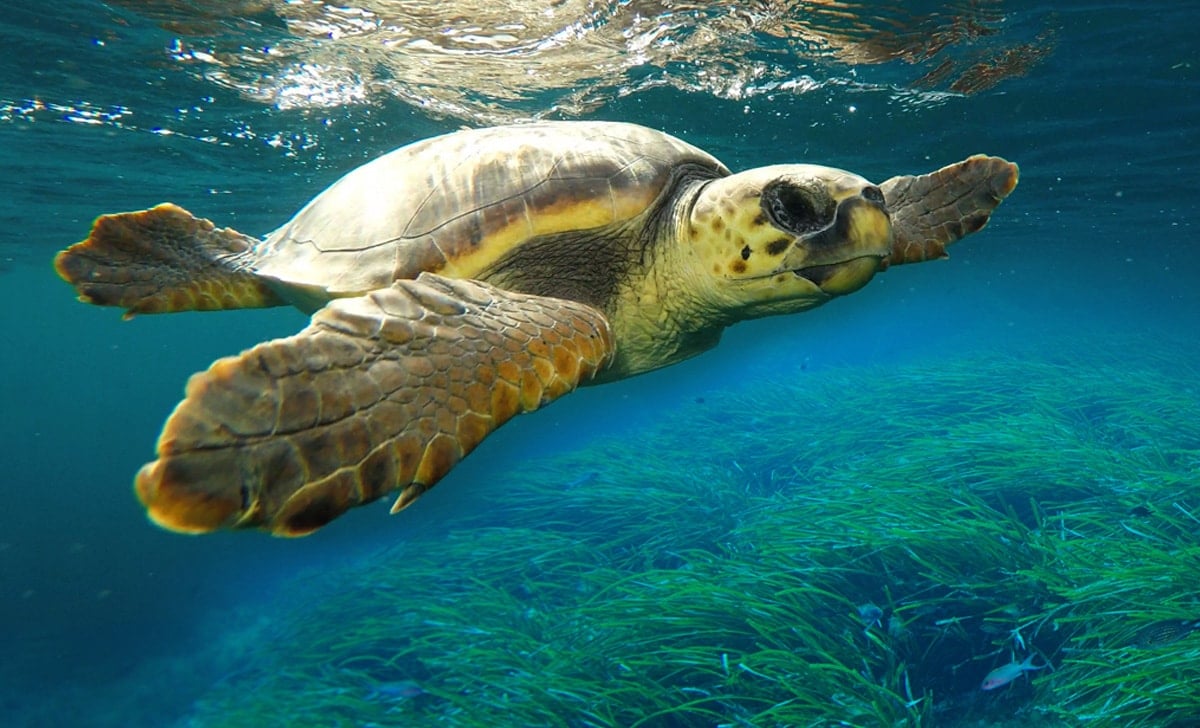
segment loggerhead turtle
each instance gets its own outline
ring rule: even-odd
[[[877,186],[850,172],[814,165],[774,165],[734,174],[708,153],[663,133],[630,123],[546,122],[456,132],[407,145],[349,172],[263,240],[215,226],[172,204],[98,217],[87,239],[58,254],[54,265],[85,302],[124,307],[131,314],[291,305],[315,314],[303,331],[219,360],[189,380],[185,397],[165,423],[154,460],[136,474],[135,489],[153,522],[181,533],[252,527],[298,536],[319,528],[348,509],[399,489],[393,513],[412,503],[496,428],[518,413],[532,411],[584,384],[616,380],[677,362],[715,346],[724,328],[740,320],[807,310],[859,289],[887,266],[945,257],[945,246],[985,226],[991,212],[1018,182],[1018,167],[998,157],[975,156],[927,175],[894,177]]]

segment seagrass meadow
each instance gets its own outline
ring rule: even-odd
[[[1124,357],[1064,344],[1057,354],[998,352],[898,367],[827,369],[750,385],[691,404],[630,440],[608,441],[504,473],[488,486],[488,502],[436,534],[418,537],[335,572],[299,575],[268,617],[226,637],[237,665],[196,703],[187,726],[307,725],[313,715],[325,725],[600,726],[834,726],[1050,725],[1191,726],[1200,706],[1200,597],[1195,590],[1200,561],[1200,354],[1186,347],[1144,349],[1131,342],[1110,342]],[[1046,666],[994,691],[980,691],[984,674],[1029,654]]]

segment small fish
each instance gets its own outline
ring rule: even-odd
[[[1157,647],[1171,644],[1182,639],[1190,634],[1195,630],[1200,629],[1200,620],[1193,621],[1185,620],[1169,620],[1150,624],[1140,630],[1135,637],[1134,645],[1143,648]]]
[[[857,607],[857,611],[863,623],[868,629],[873,626],[878,626],[883,615],[883,609],[872,603],[867,603]]]
[[[413,698],[426,693],[415,681],[407,680],[399,680],[391,682],[378,683],[371,687],[366,695],[366,699],[381,702],[393,702]]]
[[[1036,666],[1032,664],[1035,654],[1030,654],[1024,661],[1019,663],[1015,661],[992,670],[985,678],[980,686],[983,691],[992,690],[1008,684],[1020,676],[1025,672],[1038,670],[1046,668],[1047,664]]]
[[[589,471],[578,476],[567,483],[564,487],[565,490],[572,490],[593,484],[599,478],[599,473],[595,471]]]

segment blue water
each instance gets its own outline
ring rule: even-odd
[[[1200,157],[1200,60],[1195,39],[1200,7],[1187,2],[919,2],[863,15],[850,40],[820,42],[769,30],[815,19],[827,38],[847,25],[802,2],[760,12],[759,25],[686,53],[718,18],[659,4],[642,12],[651,26],[658,17],[683,51],[597,73],[635,52],[626,46],[582,63],[583,72],[504,98],[519,80],[440,83],[385,66],[378,43],[338,44],[350,28],[291,17],[283,1],[227,4],[245,11],[240,20],[211,3],[15,2],[0,9],[0,326],[0,445],[6,478],[0,520],[0,714],[21,715],[37,699],[86,702],[66,723],[109,725],[132,697],[120,686],[219,637],[224,621],[268,604],[277,586],[302,567],[338,564],[450,519],[464,499],[486,498],[488,475],[530,456],[581,447],[784,362],[807,360],[813,368],[901,363],[1018,344],[1054,350],[1061,337],[1084,337],[1121,362],[1106,342],[1128,336],[1143,343],[1194,341],[1200,328],[1200,276],[1195,265]],[[952,249],[951,261],[891,270],[862,291],[813,313],[736,325],[716,351],[666,371],[576,394],[499,432],[422,501],[420,518],[388,518],[376,507],[350,514],[308,539],[284,541],[242,532],[186,539],[147,524],[128,487],[189,375],[215,358],[303,327],[304,316],[289,310],[147,316],[125,323],[115,311],[80,305],[49,266],[55,251],[82,238],[95,215],[169,201],[254,235],[268,232],[344,171],[403,143],[460,127],[534,116],[628,120],[661,128],[709,150],[735,170],[788,160],[843,166],[874,179],[927,170],[981,151],[1019,162],[1022,182],[985,231]],[[183,717],[204,687],[181,677],[158,693],[160,725]],[[633,9],[614,1],[575,29],[580,38],[618,26]],[[908,55],[867,42],[897,27],[893,21],[913,22]],[[964,94],[975,65],[1002,68],[995,81]],[[532,63],[537,53],[524,46],[477,63]],[[447,74],[473,70],[460,54]]]

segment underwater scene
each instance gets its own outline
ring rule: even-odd
[[[753,727],[1200,726],[1200,272],[1195,264],[1200,156],[1200,5],[1184,2],[668,0],[67,0],[53,4],[14,0],[0,9],[0,234],[2,445],[6,502],[0,513],[0,725],[27,727],[416,726]],[[364,315],[325,249],[309,261],[268,236],[341,176],[399,147],[464,129],[557,122],[631,122],[682,140],[689,152],[648,131],[656,181],[595,189],[557,176],[531,193],[516,179],[542,157],[495,172],[472,145],[434,147],[429,163],[465,170],[447,192],[517,199],[548,240],[650,242],[618,266],[597,255],[549,267],[492,221],[477,227],[469,249],[440,251],[463,269],[478,250],[509,265],[470,289],[435,276],[382,288],[411,298]],[[411,305],[452,322],[430,327],[435,344],[473,335],[454,315],[485,299],[515,306],[558,334],[583,321],[617,337],[578,362],[549,357],[561,380],[509,403],[498,383],[541,339],[455,383],[405,361],[406,388],[450,393],[450,409],[483,390],[494,415],[446,448],[426,432],[420,463],[381,465],[388,492],[306,490],[279,507],[249,479],[360,461],[382,420],[360,408],[319,452],[279,435],[285,412],[313,423],[320,396],[375,368],[358,361],[305,408],[263,352],[294,376],[304,341],[337,342],[305,360],[330,363],[359,335],[413,351],[398,322]],[[753,188],[750,214],[729,202],[731,257],[666,267],[708,250],[658,219],[701,220],[726,174],[785,164],[827,165],[750,173],[802,182]],[[677,351],[662,321],[704,309],[739,275],[773,283],[752,302],[741,292]],[[494,150],[535,128],[550,142],[587,150],[604,127],[571,125],[497,131]],[[374,270],[353,231],[368,215],[328,201],[323,208],[360,269]],[[544,289],[571,296],[574,270],[614,296],[546,313]],[[235,240],[203,260],[177,242],[184,225],[194,239]],[[770,241],[787,231],[783,267],[755,276]],[[171,212],[95,219],[169,202],[216,227]],[[446,229],[477,210],[446,202],[433,221]],[[997,160],[922,177],[981,153],[1013,162],[1020,175]],[[639,213],[619,223],[588,222],[610,205]],[[830,255],[853,242],[869,248],[848,262]],[[284,440],[301,454],[256,456]],[[72,266],[56,255],[87,238]],[[787,263],[806,245],[815,262]]]

